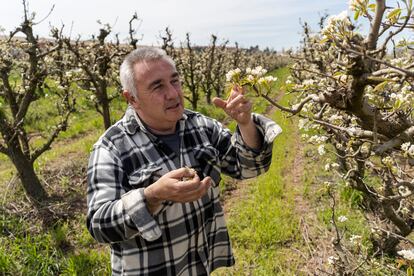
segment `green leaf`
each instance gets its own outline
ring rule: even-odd
[[[403,102],[399,99],[397,100],[396,101],[394,105],[394,109],[399,109],[401,106]]]
[[[360,10],[357,10],[354,15],[354,19],[355,21],[359,18],[360,14]]]
[[[400,17],[401,12],[401,8],[397,8],[393,10],[389,13],[388,12],[387,19],[388,19],[392,21],[398,19],[399,15]]]
[[[376,8],[376,4],[373,3],[373,4],[368,5],[368,9],[369,9],[373,12],[374,12]]]
[[[327,42],[329,39],[330,38],[326,37],[325,38],[320,40],[319,43],[319,44],[323,44]]]
[[[413,269],[410,265],[407,269],[407,276],[413,276]]]
[[[372,90],[375,92],[382,92],[387,84],[388,84],[388,81],[384,81],[375,86],[376,87]]]

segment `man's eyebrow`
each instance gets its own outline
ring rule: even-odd
[[[162,83],[162,79],[157,79],[155,80],[148,85],[149,90],[150,89],[156,86],[157,85]],[[171,78],[177,78],[179,77],[179,73],[178,72],[174,72],[171,76]]]

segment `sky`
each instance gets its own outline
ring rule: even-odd
[[[190,33],[191,41],[197,45],[208,45],[212,34],[216,35],[220,41],[229,40],[231,46],[236,42],[243,47],[258,46],[262,49],[266,47],[279,50],[298,47],[301,36],[301,26],[300,21],[307,22],[316,30],[318,20],[322,14],[327,13],[332,15],[337,14],[348,8],[348,0],[227,0],[117,0],[30,0],[29,5],[29,13],[36,13],[35,22],[42,21],[34,27],[35,33],[42,37],[48,37],[51,25],[60,27],[64,24],[64,33],[74,38],[80,35],[82,39],[87,39],[98,32],[100,25],[96,22],[108,23],[112,28],[114,33],[118,33],[122,41],[128,36],[128,22],[136,11],[141,21],[137,30],[137,36],[143,38],[138,44],[145,45],[161,45],[160,35],[166,27],[170,27],[176,45],[185,40],[185,33]],[[6,34],[13,30],[21,23],[23,16],[23,9],[22,0],[0,0],[7,1],[0,10],[0,26],[4,29]],[[53,10],[49,13],[54,4]]]

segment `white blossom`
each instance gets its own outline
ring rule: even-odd
[[[414,260],[414,248],[407,250],[401,250],[397,252],[400,255],[405,259],[410,260]]]
[[[401,146],[401,150],[405,152],[407,152],[411,145],[411,143],[409,142],[405,142],[407,143],[403,143]]]
[[[299,129],[303,129],[308,122],[308,119],[299,119],[298,125]]]
[[[350,23],[348,17],[348,12],[349,11],[345,10],[343,11],[337,15],[333,15],[328,17],[326,21],[327,23],[325,27],[323,28],[322,33],[324,34],[328,33],[332,33],[337,22]]]
[[[350,238],[350,242],[353,243],[358,243],[362,238],[362,236],[358,235],[352,235]]]
[[[401,196],[406,196],[404,197],[411,195],[411,191],[406,187],[404,186],[400,186],[399,185],[398,190]]]
[[[308,86],[312,85],[316,82],[312,79],[307,79],[303,81],[302,84]]]
[[[228,82],[232,81],[235,76],[241,73],[241,70],[238,68],[231,70],[226,74],[226,81]]]
[[[330,256],[329,258],[328,256],[328,264],[333,265],[338,261],[339,261],[339,258],[334,256]]]
[[[326,152],[324,145],[320,145],[318,148],[318,152],[320,156],[321,154],[321,156],[325,154]]]
[[[342,223],[343,222],[347,221],[349,219],[345,216],[342,215],[338,217],[338,221]]]
[[[253,75],[257,75],[255,76],[260,77],[266,74],[267,72],[268,71],[261,66],[257,66],[257,67],[251,70],[251,74]]]
[[[345,149],[344,145],[340,144],[341,143],[336,143],[335,146],[338,150],[345,150]]]
[[[409,149],[407,150],[407,154],[412,157],[414,157],[414,145],[411,145]]]
[[[265,80],[270,83],[278,80],[278,78],[273,76],[267,76],[266,75]]]
[[[327,163],[325,166],[325,171],[328,171],[332,169],[336,169],[339,168],[339,164],[334,162],[335,163]]]
[[[261,84],[267,83],[266,79],[263,77],[262,77],[258,79],[258,83]]]
[[[393,159],[389,156],[387,156],[383,158],[382,161],[384,164],[384,165],[388,166],[392,166],[393,164]]]
[[[250,82],[253,82],[254,80],[254,76],[252,75],[247,75],[246,79]]]
[[[408,208],[407,207],[403,207],[401,210],[401,213],[404,215],[408,215],[410,212]]]
[[[300,104],[296,104],[292,105],[292,110],[297,110],[299,108]]]
[[[363,145],[362,143],[361,149],[361,153],[365,154],[369,153],[370,149],[370,144],[368,143],[364,143]]]
[[[361,0],[349,0],[348,6],[349,4],[349,9],[353,11],[356,11],[357,7],[361,4],[360,1]]]
[[[329,123],[330,122],[336,124],[341,124],[343,121],[343,117],[342,115],[334,114],[332,115],[328,118]]]

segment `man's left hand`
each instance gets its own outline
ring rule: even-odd
[[[247,125],[252,121],[251,116],[252,102],[244,96],[244,92],[243,88],[235,86],[232,90],[227,100],[223,100],[223,99],[215,97],[212,102],[218,107],[221,108],[240,125]]]

